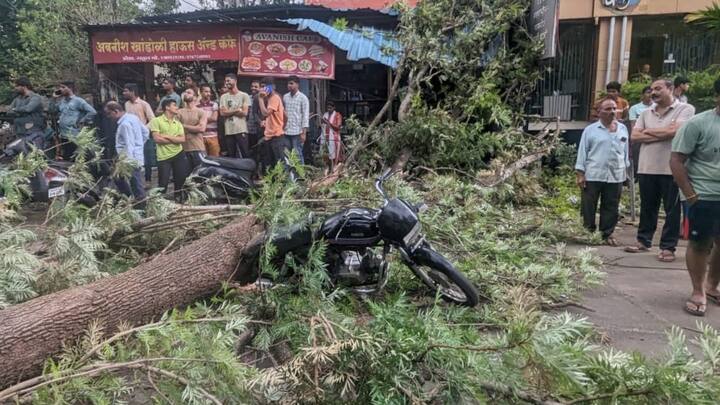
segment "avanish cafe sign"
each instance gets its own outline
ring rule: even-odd
[[[607,8],[617,11],[624,12],[631,10],[639,4],[641,0],[601,0],[602,5]]]

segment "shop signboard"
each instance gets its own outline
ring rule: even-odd
[[[239,74],[247,76],[265,76],[282,77],[297,76],[303,78],[328,79],[334,79],[335,73],[335,50],[332,44],[324,38],[316,34],[294,31],[266,31],[242,30],[240,44],[240,51]]]
[[[91,40],[94,64],[141,63],[182,62],[190,61],[219,60],[237,61],[239,52],[238,33],[237,27],[225,26],[195,29],[112,31],[95,32],[91,34]]]
[[[544,40],[544,49],[541,59],[555,58],[557,52],[559,16],[558,10],[558,0],[532,0],[529,21],[531,34]]]
[[[601,0],[603,7],[619,12],[629,12],[640,3],[640,0]]]

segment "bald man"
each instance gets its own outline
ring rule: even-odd
[[[630,166],[629,153],[629,134],[627,128],[616,119],[617,105],[615,101],[609,98],[600,102],[597,107],[597,113],[599,120],[585,128],[580,141],[575,169],[577,186],[581,189],[582,199],[581,208],[584,226],[591,232],[596,232],[596,216],[598,201],[600,201],[600,214],[599,229],[606,244],[617,247],[617,243],[613,235],[619,216],[619,204],[623,184],[627,178],[627,170]]]

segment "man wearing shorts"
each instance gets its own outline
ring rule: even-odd
[[[689,120],[678,132],[672,143],[671,167],[673,175],[685,199],[689,205],[690,239],[686,256],[686,261],[692,284],[693,291],[684,308],[686,312],[698,316],[704,316],[706,309],[707,299],[720,305],[720,291],[718,287],[720,280],[720,79],[714,83],[716,98],[716,108],[697,115]]]

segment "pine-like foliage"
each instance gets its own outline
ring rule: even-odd
[[[41,266],[41,261],[34,255],[26,250],[23,246],[35,240],[35,234],[29,230],[16,228],[0,223],[0,310],[10,305],[27,300],[36,296],[35,283],[37,279],[38,271]]]

